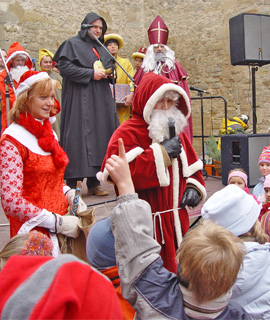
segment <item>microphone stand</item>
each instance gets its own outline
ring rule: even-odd
[[[135,81],[133,77],[129,75],[129,74],[119,63],[106,47],[91,31],[90,28],[86,31],[105,49],[105,50],[109,55],[110,56],[112,61],[117,64],[128,77],[132,82],[134,84]],[[113,96],[115,102],[116,100],[115,95],[115,83],[114,74],[115,66],[112,67],[113,73],[113,80],[112,78],[113,86]],[[116,102],[115,103],[115,130],[117,127],[117,122],[116,115],[117,117],[116,108]]]
[[[203,111],[204,107],[203,109],[203,99],[201,99],[201,127],[202,143],[202,151],[203,167],[203,176],[207,176],[207,172],[205,168],[205,158],[204,141],[204,126]],[[202,92],[198,91],[197,94],[198,96],[202,98]]]

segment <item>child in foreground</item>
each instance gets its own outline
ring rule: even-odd
[[[140,200],[135,192],[128,165],[125,155],[125,151],[122,139],[119,139],[119,156],[113,155],[107,160],[106,167],[119,192],[118,205],[114,208],[111,219],[111,226],[115,241],[115,250],[123,297],[128,300],[135,310],[137,319],[182,319],[250,319],[249,315],[237,304],[229,302],[231,295],[231,288],[236,279],[238,272],[243,261],[244,251],[242,241],[224,228],[214,223],[207,221],[188,232],[185,236],[177,254],[179,272],[178,276],[164,268],[160,253],[161,247],[153,238],[153,226],[150,206],[146,201]]]

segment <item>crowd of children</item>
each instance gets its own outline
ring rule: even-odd
[[[24,288],[23,280],[29,279],[31,285],[46,279],[40,270],[57,270],[61,279],[67,279],[67,269],[76,284],[72,284],[72,306],[71,310],[64,310],[68,298],[53,300],[59,308],[59,318],[80,316],[90,318],[98,315],[110,319],[133,319],[135,315],[139,319],[255,319],[270,319],[270,254],[269,231],[265,225],[269,223],[270,205],[270,175],[265,169],[268,158],[265,156],[269,149],[265,147],[258,161],[263,177],[264,203],[248,192],[248,177],[245,171],[239,167],[228,172],[228,186],[214,193],[204,204],[201,212],[203,221],[187,233],[177,253],[178,273],[169,272],[163,265],[160,255],[160,246],[153,238],[153,229],[150,206],[146,201],[140,200],[135,192],[125,153],[123,142],[119,138],[119,156],[114,155],[107,160],[106,168],[119,191],[118,203],[113,210],[112,216],[95,223],[89,232],[86,250],[89,264],[111,280],[110,284],[99,277],[95,270],[81,261],[66,254],[56,258],[51,257],[53,245],[48,237],[36,231],[13,237],[0,252],[1,264],[0,287],[7,288],[5,263],[10,270],[18,265],[26,268],[28,275],[18,274],[18,279],[6,294],[0,309],[1,314],[8,317],[16,316],[20,309],[12,307],[13,299],[21,299]],[[94,295],[87,292],[88,298],[81,300],[80,305],[74,305],[78,297],[73,289],[79,289],[78,282],[81,283],[83,275],[90,276],[88,283],[95,286],[105,286],[106,290],[102,290]],[[37,307],[33,308],[27,299],[24,303],[30,315],[36,315],[40,310],[47,316],[53,314],[42,307],[44,298],[36,297]],[[56,273],[49,282],[48,287],[45,291],[48,299],[60,289]],[[37,260],[20,258],[15,256],[48,256]],[[96,301],[106,297],[106,308]],[[92,310],[92,317],[87,309],[90,304],[97,307]],[[265,233],[259,220],[264,221]]]

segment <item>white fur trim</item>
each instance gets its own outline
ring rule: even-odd
[[[19,84],[19,85],[16,90],[16,97],[17,97],[23,92],[29,89],[32,85],[38,81],[43,79],[50,78],[47,72],[40,72],[40,73],[33,75],[27,78],[26,80]]]
[[[161,187],[164,187],[169,185],[170,183],[170,179],[169,172],[166,166],[165,166],[162,152],[161,147],[158,143],[153,143],[153,144],[149,146],[151,147],[153,151],[156,168],[156,171],[159,182]]]
[[[43,155],[48,155],[52,154],[50,152],[46,152],[38,145],[38,141],[36,137],[23,127],[15,123],[13,123],[2,133],[8,135],[12,137],[26,147],[31,151],[36,154]],[[56,134],[54,132],[54,134],[56,138]]]
[[[133,149],[132,149],[126,153],[126,158],[128,163],[132,162],[136,157],[144,152],[144,149],[140,148],[142,147],[137,147]],[[105,167],[103,172],[101,172],[101,171],[96,174],[96,178],[100,181],[102,182],[113,183],[110,181],[108,181],[109,174],[106,168]]]
[[[203,164],[201,160],[199,159],[191,165],[189,167],[188,163],[186,153],[184,149],[182,147],[182,150],[180,154],[180,160],[182,164],[182,167],[183,177],[187,178],[191,176],[196,172],[203,169]]]
[[[173,183],[173,209],[174,223],[176,235],[177,242],[177,246],[179,247],[182,241],[182,237],[181,222],[179,216],[178,208],[179,196],[179,186],[180,182],[179,171],[178,159],[173,157],[172,161],[172,165]]]
[[[165,92],[169,91],[170,90],[178,92],[184,99],[186,103],[188,110],[188,114],[184,117],[189,118],[191,111],[190,102],[188,97],[184,89],[181,87],[175,84],[171,83],[166,83],[162,85],[152,94],[152,95],[148,100],[143,111],[143,117],[146,123],[149,124],[150,122],[150,116],[156,104]]]
[[[202,197],[200,203],[203,203],[206,199],[207,194],[206,191],[205,187],[198,181],[196,179],[192,178],[188,178],[186,182],[188,184],[190,184],[196,186],[196,187],[201,193]]]
[[[29,54],[25,51],[19,50],[21,51],[15,51],[10,55],[6,61],[6,63],[7,65],[9,61],[13,59],[16,55],[22,54],[26,55],[31,61],[31,58]]]
[[[189,166],[190,174],[191,175],[192,175],[196,172],[203,169],[203,162],[199,159],[191,165]]]

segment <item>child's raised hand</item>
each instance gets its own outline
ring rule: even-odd
[[[133,183],[131,177],[131,175],[128,162],[127,163],[124,144],[122,139],[121,138],[118,140],[118,144],[119,156],[115,155],[113,155],[108,159],[107,160],[105,167],[109,173],[110,176],[113,181],[117,187],[119,192],[119,196],[127,193],[133,193],[135,192]]]

